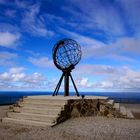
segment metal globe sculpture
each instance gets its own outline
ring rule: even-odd
[[[64,39],[59,41],[55,44],[55,45],[53,49],[53,57],[54,63],[58,69],[63,70],[67,69],[71,69],[74,68],[75,65],[78,64],[79,60],[80,62],[81,56],[81,48],[77,42],[71,39]]]
[[[54,45],[53,52],[53,59],[54,63],[58,69],[62,70],[62,72],[63,72],[61,77],[59,81],[53,94],[53,96],[57,95],[63,79],[64,77],[64,96],[69,96],[69,77],[70,77],[76,91],[78,97],[79,95],[79,94],[73,79],[71,74],[71,70],[75,68],[75,67],[79,62],[81,58],[82,54],[80,45],[74,40],[70,39],[63,39],[59,41]]]

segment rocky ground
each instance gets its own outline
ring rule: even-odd
[[[79,118],[71,119],[52,128],[50,127],[46,128],[40,127],[35,127],[19,125],[9,124],[4,124],[0,122],[0,140],[140,140],[140,120],[120,119],[116,118],[96,117],[83,117]],[[6,115],[6,112],[8,107],[2,106],[0,108],[0,116],[1,118]]]

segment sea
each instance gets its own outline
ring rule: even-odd
[[[140,102],[140,92],[80,92],[80,95],[91,96],[106,96],[110,98],[108,99],[112,99],[116,101],[114,102],[122,103],[139,104]],[[44,95],[51,95],[54,93],[52,92],[47,92],[49,91],[44,92],[40,91],[0,91],[0,105],[8,105],[16,103],[16,101],[17,101],[21,98],[25,96]],[[76,94],[73,92],[70,93],[71,97],[72,96]],[[63,95],[63,92],[61,92],[57,95]]]

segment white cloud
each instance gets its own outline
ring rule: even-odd
[[[4,51],[1,51],[0,55],[0,59],[10,59],[17,58],[18,55],[17,54]]]
[[[99,89],[112,89],[113,88],[115,89],[113,86],[114,86],[112,81],[101,81],[101,82],[95,83],[93,85],[94,88],[99,88]],[[118,89],[116,88],[116,89]]]
[[[116,70],[117,71],[115,75],[109,75],[110,69],[109,72],[106,72],[106,77],[101,77],[103,78],[97,81],[96,80],[91,82],[92,81],[88,82],[91,77],[95,77],[97,73],[94,73],[90,74],[90,77],[81,77],[81,74],[80,77],[82,78],[75,77],[76,81],[76,85],[80,88],[85,90],[86,89],[91,89],[91,90],[95,89],[99,89],[118,90],[131,90],[131,91],[140,89],[139,84],[140,86],[140,71],[136,71],[129,68],[122,69],[120,68],[121,69],[120,71]],[[40,89],[44,90],[45,89],[49,89],[54,90],[55,87],[57,83],[55,82],[57,82],[56,78],[48,81],[46,77],[42,74],[38,72],[35,72],[31,74],[27,74],[24,72],[25,68],[21,67],[17,67],[9,69],[9,71],[1,73],[0,76],[0,88],[3,89],[27,89],[33,90],[36,89]],[[97,74],[102,73],[100,69],[100,72]],[[104,75],[105,73],[103,69]]]
[[[83,78],[80,83],[83,87],[84,86],[87,85],[88,79],[89,78]]]
[[[88,79],[89,78],[82,78],[80,82],[80,86],[84,87],[88,87],[89,86]]]
[[[10,90],[18,89],[22,90],[27,89],[33,90],[36,89],[40,89],[42,87],[46,88],[46,85],[44,85],[44,81],[45,83],[47,80],[45,76],[40,73],[36,72],[35,72],[31,74],[27,74],[24,72],[25,68],[21,67],[14,67],[12,68],[11,68],[6,72],[1,73],[0,76],[0,88],[3,89],[7,89],[5,90],[12,89]]]
[[[80,65],[75,68],[75,73],[73,74],[78,75],[83,75],[92,76],[90,75],[95,76],[95,75],[98,76],[114,76],[119,74],[123,75],[128,68],[124,66],[125,67],[122,67],[118,66],[120,67],[115,67],[108,65],[98,65],[87,64],[83,65]]]
[[[24,79],[25,77],[25,73],[21,72],[25,69],[21,67],[12,67],[14,68],[10,68],[8,72],[3,72],[5,73],[0,74],[0,81],[7,82],[18,82]]]
[[[126,64],[126,62],[128,62],[132,64],[139,64],[139,61],[138,60],[133,58],[134,57],[123,56],[125,55],[114,54],[110,54],[107,56],[104,57],[115,61],[118,62],[122,63],[122,62]]]
[[[20,38],[20,34],[18,33],[3,32],[0,32],[0,46],[11,48],[15,48],[15,47],[17,44]]]
[[[101,89],[106,90],[104,89],[113,90],[125,90],[138,91],[139,88],[140,90],[140,71],[138,70],[134,70],[128,67],[122,66],[124,67],[117,67],[101,65],[82,65],[77,68],[76,69],[73,75],[78,78],[79,77],[83,76],[83,75],[88,77],[86,78],[80,78],[77,83],[78,83],[79,87],[83,87],[93,89]],[[94,80],[91,82],[89,82],[89,80]]]
[[[49,68],[53,68],[54,66],[53,60],[51,60],[47,57],[41,57],[37,58],[33,57],[30,57],[28,60],[29,62],[36,66],[40,67]]]
[[[23,67],[13,67],[9,69],[9,73],[12,74],[16,74],[21,72],[26,69]]]
[[[134,70],[130,68],[126,67],[120,67],[116,68],[111,66],[106,66],[102,65],[94,66],[95,65],[87,66],[85,65],[76,70],[73,75],[78,79],[76,83],[78,84],[79,88],[89,89],[94,90],[92,89],[108,90],[112,90],[117,91],[115,90],[128,91],[139,91],[140,87],[140,70]],[[81,78],[81,76],[87,76],[86,78],[84,77]],[[90,79],[90,83],[89,81]]]
[[[11,66],[15,65],[15,59],[19,58],[18,57],[18,55],[17,54],[4,51],[1,51],[0,56],[0,65],[3,66]]]
[[[14,82],[22,80],[24,77],[25,79],[25,74],[23,73],[17,74],[19,73],[15,74],[12,74],[11,77],[13,82],[14,80]]]
[[[30,56],[37,57],[41,56],[41,54],[37,52],[35,52],[31,50],[26,50],[26,51]]]
[[[136,38],[125,37],[117,39],[117,41],[111,44],[110,43],[110,47],[112,47],[115,51],[119,50],[121,52],[126,52],[132,54],[139,55],[140,53],[140,40]]]
[[[116,75],[116,77],[112,77],[107,79],[105,79],[99,82],[94,83],[94,84],[91,86],[95,88],[110,89],[126,90],[136,90],[140,89],[139,84],[140,86],[140,71],[136,71],[129,69],[127,71],[126,70],[124,75]]]
[[[37,72],[33,73],[32,75],[30,75],[24,79],[25,82],[30,83],[36,83],[36,84],[41,82],[45,80],[45,77],[41,74]]]
[[[45,37],[49,37],[54,35],[54,32],[47,29],[43,18],[42,16],[39,16],[40,8],[40,4],[35,4],[33,5],[29,5],[31,6],[27,5],[29,6],[25,8],[28,8],[24,11],[24,15],[22,21],[23,28],[27,31],[26,32],[30,33],[34,35]]]

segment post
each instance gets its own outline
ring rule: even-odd
[[[57,85],[53,94],[53,96],[57,96],[58,92],[62,82],[64,75],[64,73],[63,73]]]
[[[64,85],[64,96],[69,96],[69,73],[71,72],[67,71],[64,71],[64,78],[65,76]]]
[[[70,72],[70,77],[72,81],[74,87],[78,97],[79,96],[80,96],[75,84],[71,74]]]

